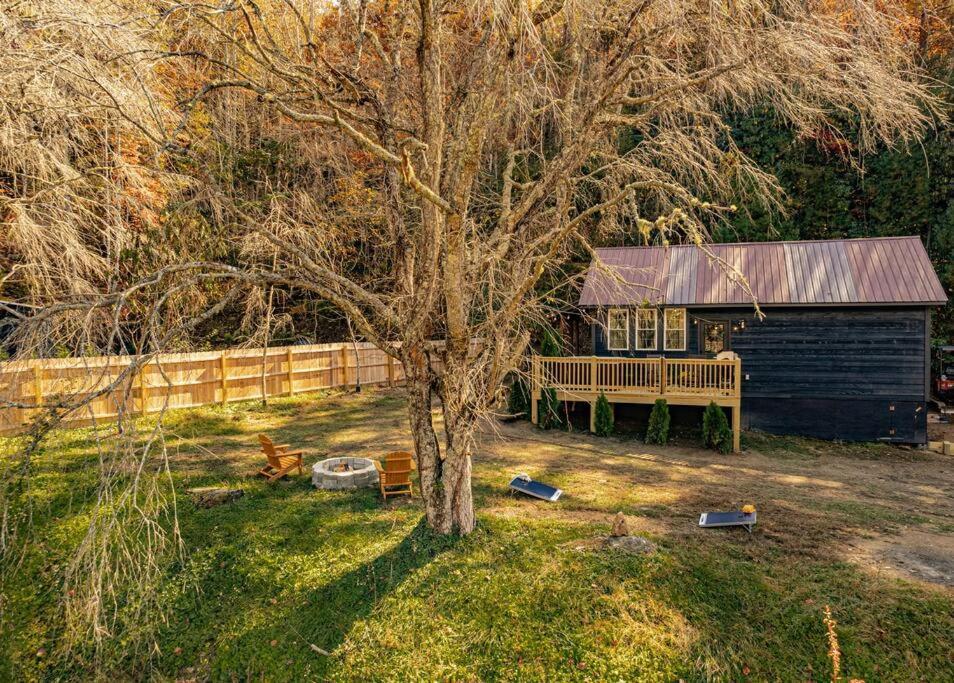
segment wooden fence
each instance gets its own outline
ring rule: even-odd
[[[264,367],[266,397],[287,396],[315,390],[361,385],[392,385],[404,379],[403,366],[383,351],[370,343],[337,343],[301,346],[271,347],[265,355],[261,348],[159,355],[152,359],[136,373],[65,419],[76,426],[114,417],[125,399],[127,410],[136,413],[156,412],[165,408],[182,408],[262,398],[262,376]],[[30,407],[0,407],[0,435],[20,431],[43,407],[63,398],[80,399],[110,386],[137,359],[133,355],[58,359],[41,359],[0,363],[0,399]]]

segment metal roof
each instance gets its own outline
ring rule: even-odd
[[[948,299],[918,236],[896,237],[760,243],[717,244],[707,246],[716,260],[696,246],[600,248],[588,271],[580,299],[580,306],[601,306],[647,304],[681,306],[729,305],[752,305],[752,298],[718,259],[738,269],[748,282],[759,305],[849,305],[904,304],[941,305]]]

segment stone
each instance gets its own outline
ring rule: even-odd
[[[944,442],[940,441],[929,441],[928,446],[929,450],[938,453],[943,453]]]
[[[239,499],[244,495],[244,489],[232,489],[216,487],[204,487],[200,488],[189,489],[188,492],[191,495],[196,506],[202,508],[209,508]]]
[[[945,441],[943,447],[943,454],[945,455],[954,456],[954,442]]]
[[[312,483],[317,488],[329,490],[356,489],[360,487],[377,486],[379,482],[379,476],[373,461],[367,458],[351,457],[334,457],[315,463],[312,468]],[[348,469],[344,471],[335,471],[338,466],[345,465]]]
[[[654,553],[656,549],[655,544],[648,540],[639,536],[610,536],[604,540],[603,545],[605,548],[609,548],[632,554],[639,554],[644,555]]]
[[[628,525],[625,516],[620,510],[616,515],[613,522],[611,533],[611,537],[623,537],[629,535]]]

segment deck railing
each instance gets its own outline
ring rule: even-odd
[[[533,364],[533,380],[535,388],[552,388],[563,392],[585,394],[627,394],[724,398],[739,398],[741,391],[741,360],[651,358],[647,359],[596,357],[535,357]]]

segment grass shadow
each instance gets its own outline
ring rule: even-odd
[[[315,585],[296,586],[290,591],[284,590],[295,577],[282,575],[280,569],[274,578],[274,604],[252,603],[241,609],[229,608],[223,615],[233,620],[217,633],[213,670],[207,673],[212,678],[273,676],[280,671],[282,680],[321,679],[331,674],[343,653],[336,651],[346,640],[355,624],[370,617],[381,604],[409,578],[440,555],[452,549],[460,539],[439,536],[430,531],[422,519],[396,543],[373,558],[327,581],[317,580]],[[296,542],[294,551],[307,553],[316,562],[321,562],[320,550],[304,548]],[[377,533],[381,539],[388,539],[388,530],[379,523]],[[195,661],[195,652],[184,653],[182,662]],[[346,530],[336,529],[334,535],[340,540]],[[255,580],[245,577],[238,582],[247,585]],[[322,656],[312,645],[330,654]],[[250,662],[249,653],[256,653]]]

